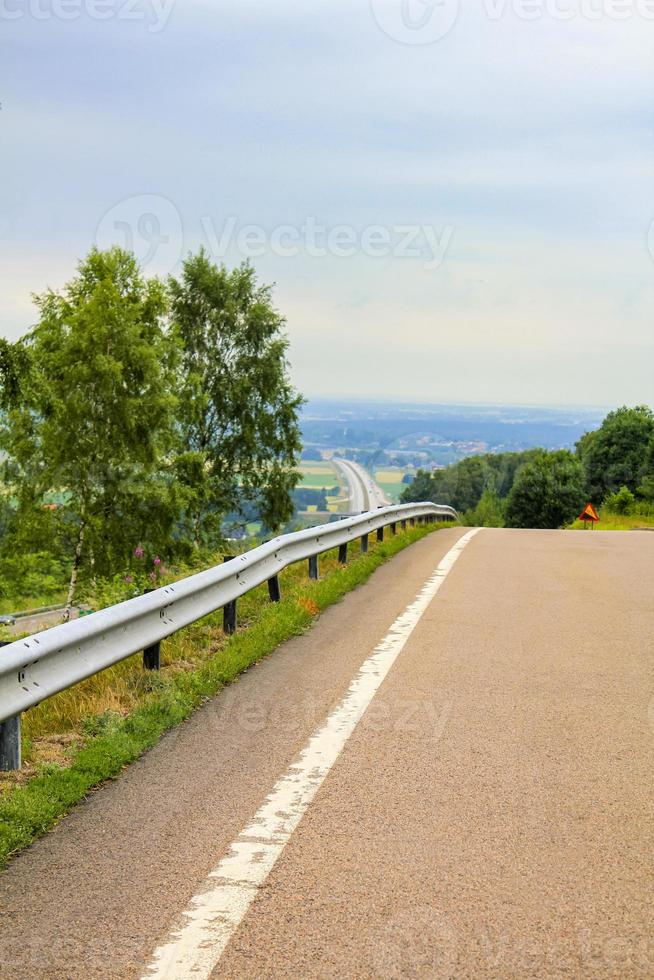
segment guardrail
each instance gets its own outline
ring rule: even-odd
[[[338,546],[340,563],[347,562],[347,545],[359,537],[362,551],[367,551],[369,534],[376,532],[378,540],[383,540],[385,526],[395,532],[399,522],[404,528],[408,522],[459,519],[452,507],[430,503],[417,503],[384,507],[336,522],[280,536],[227,562],[140,596],[5,645],[0,651],[0,771],[20,768],[20,714],[29,708],[139,651],[143,651],[143,661],[145,669],[158,669],[160,661],[160,642],[180,629],[223,607],[223,627],[228,634],[236,630],[236,599],[267,581],[271,601],[280,601],[279,572],[291,564],[308,559],[310,578],[318,578],[318,555]]]

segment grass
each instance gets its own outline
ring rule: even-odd
[[[341,481],[338,473],[335,467],[330,463],[326,461],[322,462],[316,461],[314,462],[302,462],[299,468],[302,475],[302,480],[300,486],[319,489],[328,488],[341,485]]]
[[[627,515],[617,514],[605,511],[600,508],[599,513],[600,520],[596,527],[599,530],[618,530],[622,531],[643,528],[654,528],[654,516],[651,514],[640,514],[636,513]],[[584,523],[578,520],[569,525],[568,529],[577,530],[584,530]]]
[[[374,478],[377,483],[386,494],[392,502],[397,502],[405,486],[406,485],[401,482],[407,470],[399,467],[392,467],[390,468],[379,468],[375,470]]]
[[[0,615],[3,614],[35,609],[43,607],[65,603],[67,592],[67,587],[63,587],[59,592],[50,592],[42,594],[32,594],[25,596],[13,596],[6,598],[0,598]]]
[[[276,605],[268,602],[266,586],[260,587],[238,601],[239,629],[231,638],[223,636],[219,612],[175,634],[162,644],[162,669],[159,673],[144,672],[139,653],[39,705],[23,716],[23,735],[26,766],[18,773],[0,774],[0,867],[13,855],[47,831],[94,787],[118,775],[171,728],[185,719],[199,706],[254,663],[269,654],[283,641],[306,630],[320,611],[366,580],[379,565],[407,546],[444,524],[409,529],[381,543],[370,541],[370,551],[362,556],[354,545],[350,562],[345,566],[339,565],[334,551],[320,557],[320,581],[309,581],[304,563],[287,568],[281,575],[282,601]]]

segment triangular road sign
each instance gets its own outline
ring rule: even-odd
[[[598,522],[599,518],[598,513],[591,502],[587,503],[579,516],[578,520],[587,521]]]

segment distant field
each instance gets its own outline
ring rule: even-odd
[[[340,485],[339,478],[333,467],[327,462],[302,462],[299,468],[302,475],[302,486],[316,489],[320,489]]]
[[[318,489],[338,487],[340,491],[335,495],[328,495],[326,499],[329,512],[336,512],[347,509],[347,491],[339,472],[333,465],[325,461],[307,461],[301,463],[299,467],[302,477],[300,486],[313,489]],[[308,511],[317,509],[309,506]]]
[[[407,470],[403,468],[380,468],[375,470],[375,481],[392,501],[398,501],[405,485],[401,482]]]

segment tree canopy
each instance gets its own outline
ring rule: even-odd
[[[287,340],[283,332],[284,320],[272,305],[270,288],[258,285],[253,269],[246,264],[232,271],[213,265],[203,251],[185,260],[180,279],[169,279],[172,318],[181,349],[180,398],[180,451],[176,463],[177,475],[185,490],[187,531],[197,546],[214,539],[224,513],[241,511],[244,500],[255,505],[267,527],[276,528],[290,518],[294,510],[290,493],[299,478],[294,468],[302,448],[297,417],[302,400],[288,380]]]
[[[623,486],[634,492],[638,489],[647,469],[646,460],[648,451],[654,438],[654,415],[649,407],[643,405],[630,408],[624,406],[608,413],[598,430],[584,434],[577,444],[577,454],[583,465],[588,495],[599,502]]]
[[[506,522],[508,526],[520,528],[559,528],[575,519],[584,503],[584,476],[582,466],[572,453],[566,450],[550,452],[542,451],[535,455],[518,470],[506,503]]]
[[[190,548],[221,542],[226,513],[255,513],[270,527],[276,527],[292,514],[291,491],[298,479],[294,466],[300,447],[297,413],[301,400],[289,383],[283,317],[273,308],[270,288],[258,284],[253,269],[246,265],[232,271],[213,265],[203,252],[186,259],[179,282],[144,278],[132,254],[116,247],[103,252],[94,248],[80,264],[74,278],[60,291],[49,290],[35,298],[40,319],[30,333],[14,344],[0,343],[1,405],[0,448],[4,449],[3,479],[10,504],[5,549],[12,540],[30,541],[34,550],[53,547],[72,567],[68,602],[74,598],[78,574],[114,575],[135,551],[188,554]]]

